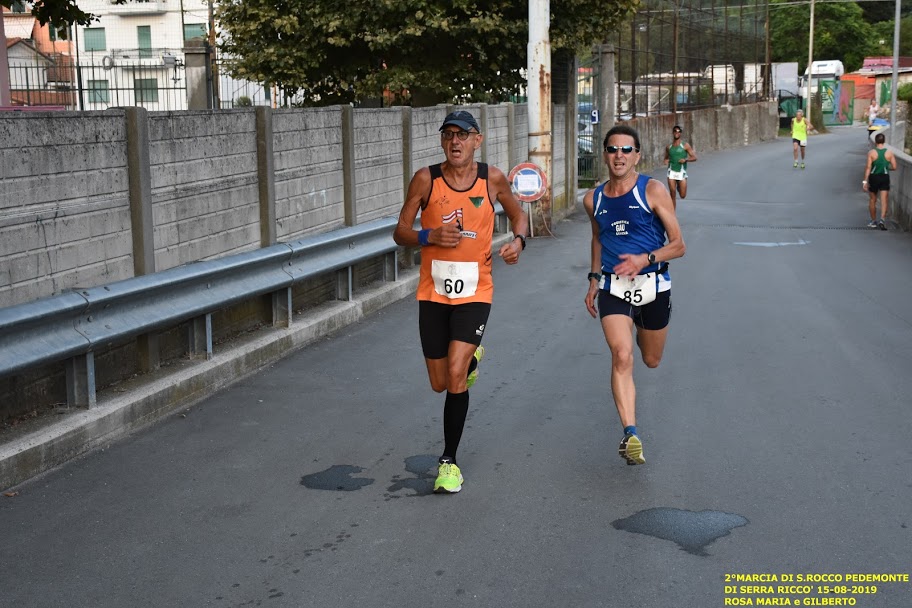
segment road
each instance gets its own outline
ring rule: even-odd
[[[609,390],[609,354],[597,322],[585,312],[589,225],[579,212],[553,227],[554,237],[531,239],[518,267],[495,266],[496,298],[484,341],[487,349],[458,457],[467,481],[460,495],[431,494],[436,458],[442,448],[442,397],[429,389],[417,335],[417,304],[409,298],[294,354],[179,414],[19,487],[15,497],[0,497],[0,605],[22,607],[298,606],[317,607],[720,607],[734,599],[853,599],[860,608],[912,607],[912,583],[848,582],[844,574],[909,573],[912,568],[912,296],[910,235],[867,229],[867,201],[860,188],[866,144],[864,128],[839,128],[810,139],[806,171],[792,169],[790,140],[782,139],[731,151],[703,154],[690,168],[689,197],[677,205],[688,251],[671,266],[674,311],[665,359],[655,371],[637,361],[638,423],[648,464],[629,467],[615,453],[622,434]],[[798,585],[799,575],[839,574],[843,581],[814,582],[811,589],[764,590],[761,586]],[[726,586],[759,586],[744,593],[726,594]],[[827,596],[817,585],[847,586]],[[741,575],[774,575],[776,583]]]

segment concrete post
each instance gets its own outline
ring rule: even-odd
[[[515,107],[512,101],[504,104],[507,109],[507,128],[508,132],[507,147],[508,166],[503,169],[508,173],[519,162],[516,157],[516,152],[517,148],[516,137]]]
[[[185,49],[185,78],[188,109],[193,110],[199,110],[212,109],[212,99],[209,88],[209,76],[208,53],[204,47],[189,47]]]
[[[11,105],[11,101],[8,58],[4,25],[4,20],[0,16],[0,107]]]
[[[616,96],[617,92],[615,66],[615,47],[610,44],[602,44],[598,46],[599,58],[598,98],[600,114],[600,129],[594,129],[594,135],[598,138],[593,147],[597,150],[595,163],[597,180],[601,182],[608,178],[607,168],[603,160],[602,142],[605,134],[616,122],[617,118],[616,114],[617,104]]]
[[[410,183],[414,172],[412,159],[413,149],[412,108],[404,105],[401,109],[402,135],[402,171],[403,181],[402,200],[405,201]],[[415,255],[418,249],[408,248],[404,248],[403,265],[406,267],[412,267],[415,263]]]
[[[258,176],[261,247],[269,247],[277,242],[276,208],[275,197],[275,168],[274,164],[272,108],[265,106],[258,106],[255,111],[256,115],[257,170]]]
[[[565,182],[567,209],[572,211],[576,204],[576,193],[578,181],[578,164],[579,152],[577,139],[578,135],[578,59],[574,54],[567,65],[568,75],[567,108],[565,119],[566,130],[565,145]]]
[[[485,134],[482,143],[480,154],[480,161],[488,164],[488,156],[489,144],[488,131],[489,127],[488,122],[488,103],[482,103],[479,107],[479,114],[478,121],[481,128],[481,132]]]
[[[355,201],[356,193],[355,159],[354,150],[354,137],[353,108],[349,105],[343,105],[342,110],[342,146],[344,217],[345,226],[353,226],[357,224],[357,217]]]
[[[148,113],[143,107],[127,107],[125,111],[127,143],[127,166],[133,247],[134,276],[140,276],[155,273],[154,242],[154,230],[152,210],[150,143]],[[138,337],[137,342],[140,370],[147,372],[160,368],[160,354],[157,334],[151,333]]]

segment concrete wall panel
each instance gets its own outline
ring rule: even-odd
[[[126,131],[123,111],[74,113],[3,113],[0,117],[0,306],[8,306],[61,293],[74,288],[111,282],[132,276],[132,256],[126,161]]]
[[[249,110],[225,112],[164,112],[151,114],[149,120],[150,153],[156,269],[161,270],[199,260],[216,258],[259,247],[259,221],[255,113]]]
[[[357,218],[359,223],[397,214],[403,203],[402,186],[403,182],[402,129],[402,112],[397,108],[380,109],[355,109],[353,114],[354,128],[355,173]]]
[[[278,241],[291,241],[311,233],[318,233],[340,228],[344,225],[344,208],[341,115],[339,107],[298,110],[276,110],[273,119],[275,167],[275,184],[277,235]]]

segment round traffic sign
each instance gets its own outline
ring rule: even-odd
[[[533,202],[542,198],[547,190],[547,179],[542,169],[536,164],[529,162],[524,162],[515,166],[510,172],[508,178],[511,184],[514,194],[519,201],[524,202]]]

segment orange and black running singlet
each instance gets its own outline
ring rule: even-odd
[[[467,191],[456,191],[445,181],[440,164],[429,166],[432,182],[428,202],[421,212],[421,229],[434,229],[444,224],[455,223],[460,227],[462,238],[456,248],[444,248],[432,244],[422,247],[420,275],[416,299],[447,304],[459,304],[475,302],[491,303],[493,296],[493,282],[491,273],[492,257],[491,251],[495,213],[493,203],[489,198],[488,185],[488,164],[478,162],[476,180]]]

